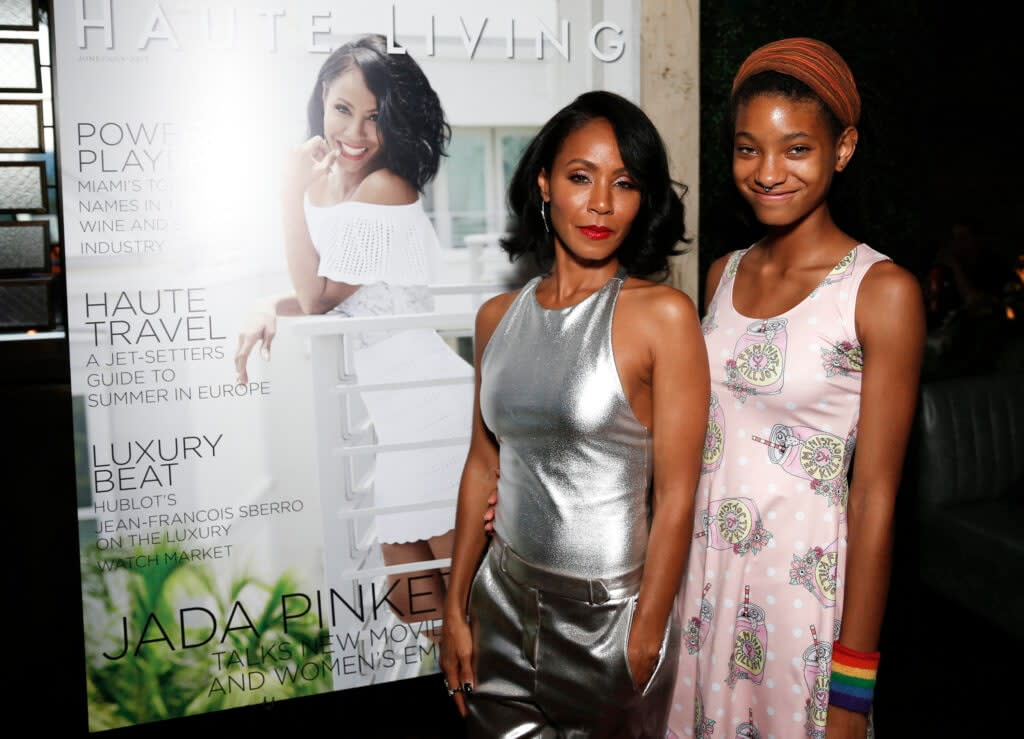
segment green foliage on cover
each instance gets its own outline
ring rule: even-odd
[[[295,577],[285,573],[272,583],[245,574],[226,582],[207,564],[177,560],[169,549],[134,551],[131,556],[158,557],[159,565],[101,571],[94,560],[82,568],[86,653],[86,669],[90,731],[97,731],[329,691],[333,688],[328,654],[317,654],[327,629],[321,629],[313,616],[289,620],[286,634],[280,596],[303,590]],[[287,679],[282,673],[308,662],[315,663],[302,679]],[[182,635],[179,609],[204,608],[217,620],[215,630],[206,611],[191,611]],[[272,658],[266,658],[266,649],[273,645]]]

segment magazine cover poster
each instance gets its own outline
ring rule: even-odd
[[[472,332],[476,308],[490,295],[519,286],[527,275],[498,246],[506,223],[505,189],[521,153],[543,122],[582,91],[605,88],[639,101],[639,3],[572,0],[279,3],[166,0],[54,0],[52,14],[56,120],[78,482],[77,496],[90,732],[434,674],[457,490],[468,444],[473,393]]]

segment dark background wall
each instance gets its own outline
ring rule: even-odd
[[[735,70],[750,51],[780,37],[808,35],[830,43],[848,60],[864,98],[860,145],[848,173],[856,178],[856,210],[847,227],[859,238],[887,253],[917,273],[925,269],[956,218],[972,215],[986,225],[993,243],[1006,255],[1021,254],[1021,240],[1013,215],[1024,189],[1012,167],[1016,121],[1010,106],[1020,87],[1010,58],[1018,41],[1015,26],[990,2],[944,4],[914,0],[895,3],[839,1],[778,3],[749,0],[719,0],[701,5],[701,168],[700,233],[702,266],[726,251],[746,245],[752,232],[731,183],[726,113],[728,93]]]
[[[747,2],[722,0],[701,3],[702,151],[700,206],[701,279],[710,259],[748,243],[753,231],[741,221],[729,176],[728,149],[721,140],[726,93],[737,65],[756,46],[782,36],[812,35],[833,44],[848,59],[863,90],[865,114],[857,164],[866,186],[861,201],[862,219],[851,232],[921,274],[957,216],[977,215],[998,249],[1013,257],[1023,251],[1015,217],[1020,198],[1019,127],[1010,109],[1020,88],[1014,25],[993,3],[969,2],[952,7],[916,0],[898,3],[830,2]],[[15,580],[6,600],[7,646],[15,688],[8,701],[7,720],[65,737],[87,736],[71,417],[66,350],[62,342],[0,342],[0,408],[3,414],[4,479],[0,487],[10,502],[8,568]],[[991,714],[1007,696],[994,691],[984,709],[969,702],[997,673],[972,674],[976,663],[963,660],[960,613],[932,594],[919,592],[914,577],[912,513],[902,512],[893,590],[883,642],[883,668],[879,678],[877,718],[882,735],[911,736],[900,729],[911,720],[921,729],[922,715],[963,727],[978,710]],[[323,730],[340,737],[459,738],[460,725],[436,677],[425,678],[105,732],[110,737],[201,736],[215,733],[266,736]],[[926,706],[909,697],[909,684],[921,685],[932,700]],[[951,686],[937,698],[928,690],[939,682]],[[1006,645],[1006,635],[993,634],[993,643]]]

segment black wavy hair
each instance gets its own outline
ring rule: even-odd
[[[619,261],[633,276],[668,276],[668,257],[683,253],[676,245],[693,241],[685,232],[685,213],[682,199],[688,188],[671,178],[664,142],[651,120],[639,107],[624,97],[608,91],[590,91],[580,95],[548,120],[526,148],[510,181],[507,198],[512,220],[507,235],[500,243],[513,262],[524,255],[531,255],[542,270],[549,270],[554,260],[554,239],[545,231],[542,210],[542,199],[537,179],[542,170],[550,171],[563,142],[574,131],[592,120],[606,119],[613,128],[622,160],[641,193],[641,207],[617,253]]]
[[[381,140],[382,165],[409,182],[419,191],[436,176],[442,156],[446,156],[451,131],[438,96],[420,67],[409,54],[388,54],[385,36],[370,34],[346,43],[331,53],[321,67],[307,105],[309,136],[324,136],[323,125],[324,112],[323,89],[353,65],[363,72],[367,86],[377,99],[378,113],[377,127]]]

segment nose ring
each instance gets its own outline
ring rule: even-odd
[[[763,185],[763,189],[765,193],[769,193],[774,186],[775,185]]]

